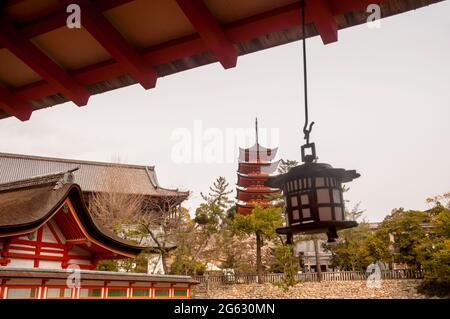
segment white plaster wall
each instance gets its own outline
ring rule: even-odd
[[[24,259],[14,258],[10,258],[11,261],[10,262],[7,266],[7,267],[12,268],[33,268],[34,266],[34,260],[30,259]]]
[[[61,266],[61,261],[54,261],[44,260],[40,260],[39,263],[39,268],[42,269],[62,269]]]

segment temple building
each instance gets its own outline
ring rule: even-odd
[[[279,161],[274,161],[277,153],[277,148],[272,149],[264,147],[259,144],[258,129],[258,123],[256,119],[255,125],[256,135],[256,141],[254,145],[248,148],[239,148],[239,156],[237,190],[237,213],[245,215],[250,214],[253,209],[256,205],[265,206],[272,204],[273,200],[280,194],[278,190],[264,186],[264,183],[275,176]]]
[[[62,298],[74,299],[85,298],[189,298],[191,286],[197,283],[189,276],[174,276],[94,271],[99,261],[106,259],[134,258],[147,247],[128,242],[102,227],[88,211],[81,187],[76,183],[73,171],[64,171],[6,183],[0,184],[0,299],[39,299]]]
[[[119,259],[136,257],[144,248],[127,242],[106,229],[96,221],[89,209],[97,194],[116,191],[132,196],[140,196],[146,206],[167,204],[169,210],[178,206],[188,197],[189,193],[160,187],[154,167],[146,166],[62,159],[24,155],[0,153],[0,281],[1,285],[0,298],[47,298],[44,281],[59,289],[66,286],[64,278],[70,275],[70,269],[75,268],[80,270],[82,278],[92,280],[93,290],[69,290],[61,290],[61,294],[70,294],[69,298],[106,297],[116,294],[121,298],[134,297],[131,286],[122,288],[132,282],[145,288],[140,293],[142,298],[161,297],[188,297],[190,293],[190,277],[156,276],[94,271],[99,261],[106,259]],[[140,243],[150,255],[148,268],[151,273],[163,274],[160,264],[158,248],[153,241],[144,238]],[[105,282],[112,282],[112,277],[120,289],[114,292],[106,286]],[[172,243],[166,243],[166,248],[176,248]],[[24,225],[30,225],[34,223],[32,228],[22,229]]]
[[[158,199],[165,199],[170,198],[172,202],[180,204],[189,196],[189,192],[185,192],[174,189],[163,188],[158,181],[154,166],[149,166],[76,160],[45,157],[16,154],[0,153],[0,183],[6,183],[29,178],[36,176],[71,170],[78,168],[73,174],[88,204],[94,194],[111,191],[111,183],[104,183],[109,179],[120,180],[122,192],[132,195],[140,195],[147,201],[154,201]]]

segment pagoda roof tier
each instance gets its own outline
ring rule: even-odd
[[[254,201],[263,202],[267,201],[269,204],[279,192],[270,189],[266,191],[245,191],[238,189],[236,199],[237,199],[244,202],[249,202]]]
[[[274,174],[270,175],[269,174],[253,173],[245,174],[247,173],[242,173],[238,171],[237,173],[238,177],[252,179],[252,180],[257,179],[267,179],[274,178],[278,176],[278,174]]]
[[[270,206],[272,205],[271,201],[257,201],[253,202],[244,202],[243,204],[238,202],[236,205],[238,207],[248,208],[252,208],[252,209],[257,205],[264,207]]]
[[[237,185],[245,187],[247,187],[251,185],[258,185],[267,181],[267,180],[275,178],[275,177],[279,175],[258,174],[244,174],[237,172],[238,178],[238,180]]]
[[[239,160],[243,162],[271,162],[275,157],[277,153],[278,149],[279,148],[272,148],[274,149],[267,148],[255,143],[254,145],[249,148],[239,148]]]
[[[252,194],[259,193],[264,194],[279,193],[280,191],[280,190],[272,188],[266,186],[262,186],[260,187],[253,187],[243,188],[237,187],[237,192],[240,193],[248,193]]]
[[[236,205],[236,209],[238,214],[246,215],[251,213],[252,211],[255,207],[257,205],[264,207],[267,207],[272,205],[270,201],[268,202],[257,202],[253,203],[245,202],[244,204],[238,203]]]
[[[240,173],[249,175],[254,174],[268,174],[266,175],[273,174],[277,169],[279,164],[279,160],[275,162],[269,163],[255,163],[239,162],[238,171]]]

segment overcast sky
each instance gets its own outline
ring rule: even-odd
[[[303,121],[303,95],[301,71],[301,42],[297,42],[239,57],[237,68],[225,70],[217,63],[158,79],[157,88],[147,91],[137,85],[90,97],[89,105],[81,109],[70,103],[35,112],[30,121],[24,123],[12,118],[0,121],[0,151],[24,154],[101,161],[110,161],[119,156],[122,162],[155,166],[161,184],[165,187],[179,187],[194,192],[186,206],[193,208],[200,202],[199,191],[206,191],[217,176],[225,176],[233,188],[236,181],[237,158],[231,151],[252,144],[254,119],[258,116],[261,129],[260,143],[267,146],[279,146],[280,157],[299,160]],[[346,195],[351,207],[360,201],[369,221],[379,221],[394,208],[425,209],[427,197],[450,191],[450,1],[445,2],[382,20],[380,29],[370,29],[365,25],[339,31],[339,42],[325,46],[318,37],[308,40],[310,117],[316,123],[310,140],[315,141],[320,162],[361,172],[361,177],[350,184],[350,190]],[[246,129],[252,133],[239,145],[233,145],[232,135]],[[194,143],[188,149],[185,143],[190,140]]]

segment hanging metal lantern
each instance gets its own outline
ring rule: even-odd
[[[303,58],[305,111],[305,122],[303,131],[306,142],[301,148],[301,155],[303,164],[292,168],[286,173],[266,182],[265,186],[281,189],[284,195],[286,219],[287,226],[277,229],[277,233],[287,235],[287,242],[292,244],[292,236],[296,233],[327,233],[328,242],[333,242],[338,238],[337,231],[341,229],[356,227],[357,222],[345,220],[345,208],[342,190],[342,183],[346,183],[361,176],[354,170],[347,170],[333,167],[329,164],[317,163],[315,144],[309,141],[311,132],[314,122],[309,123],[308,116],[306,53],[305,22],[305,1],[302,1]]]
[[[342,191],[342,183],[346,183],[361,176],[354,170],[347,170],[338,168],[334,168],[328,164],[307,161],[303,164],[295,167],[291,169],[286,173],[266,182],[267,186],[281,189],[284,195],[286,219],[287,226],[277,229],[277,233],[287,235],[288,237],[288,242],[292,242],[292,234],[299,233],[327,233],[328,237],[328,242],[332,242],[338,238],[337,230],[354,227],[358,224],[354,221],[345,220],[345,206]]]

